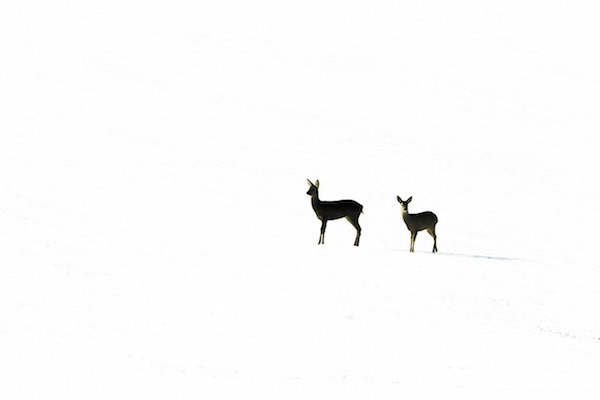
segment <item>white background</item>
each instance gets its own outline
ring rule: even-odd
[[[599,7],[584,1],[509,2],[451,1],[119,1],[6,1],[0,8],[0,393],[3,399],[358,399],[441,398],[596,398],[600,391],[600,271],[596,255],[599,220],[600,36]],[[361,246],[352,247],[355,230],[344,220],[329,222],[325,246],[317,246],[320,224],[310,206],[306,178],[320,181],[321,200],[355,199],[363,205]],[[413,197],[410,212],[430,210],[438,214],[438,254],[431,254],[432,240],[424,231],[417,239],[415,253],[409,253],[409,237],[395,196]]]

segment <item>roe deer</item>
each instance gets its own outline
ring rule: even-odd
[[[361,228],[358,222],[358,218],[362,212],[363,206],[355,201],[351,200],[327,201],[320,201],[318,193],[319,183],[318,179],[314,185],[310,180],[307,180],[310,187],[307,194],[311,196],[311,200],[312,206],[318,218],[322,221],[320,237],[318,244],[324,244],[324,237],[327,221],[338,219],[344,217],[356,228],[357,233],[354,246],[359,246],[359,241],[361,233]]]
[[[409,214],[408,209],[408,205],[411,201],[413,197],[409,197],[405,202],[397,195],[397,199],[401,206],[403,219],[408,229],[411,233],[411,241],[410,252],[414,252],[414,244],[418,231],[425,230],[434,238],[433,252],[438,252],[436,241],[437,237],[435,231],[435,225],[437,224],[438,220],[437,216],[433,213],[429,211],[415,214]]]

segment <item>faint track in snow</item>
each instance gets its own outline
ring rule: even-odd
[[[529,261],[522,259],[518,258],[506,257],[495,256],[481,255],[472,255],[468,254],[452,253],[440,252],[439,255],[443,255],[457,257],[475,258],[482,259],[494,260],[503,261]]]

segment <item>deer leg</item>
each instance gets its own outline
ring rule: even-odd
[[[436,245],[437,237],[435,231],[435,225],[433,228],[429,229],[427,229],[427,232],[433,237],[434,241],[433,250],[432,252],[437,252],[437,243]]]
[[[327,221],[328,220],[323,219],[320,233],[320,237],[318,245],[319,244],[324,244],[324,237]]]
[[[361,233],[361,228],[358,222],[358,215],[355,217],[351,218],[347,216],[346,217],[347,220],[354,226],[357,231],[356,240],[355,238],[354,246],[359,246],[359,241]]]
[[[410,252],[414,252],[414,245],[418,231],[413,232],[412,230],[411,232],[411,243]]]

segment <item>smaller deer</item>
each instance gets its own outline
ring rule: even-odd
[[[416,214],[409,214],[408,209],[408,204],[412,201],[412,196],[405,201],[404,201],[397,195],[397,199],[401,206],[403,219],[408,229],[411,233],[411,243],[410,252],[414,252],[414,245],[418,232],[422,230],[426,230],[434,238],[433,253],[438,251],[436,242],[437,238],[435,231],[435,227],[438,221],[437,215],[429,211]]]
[[[359,241],[361,233],[361,228],[358,222],[358,218],[362,212],[363,206],[357,202],[352,200],[326,201],[320,201],[318,193],[319,183],[318,179],[314,185],[310,180],[308,180],[309,188],[307,194],[311,196],[311,200],[312,206],[318,218],[322,221],[320,237],[318,244],[324,244],[324,237],[327,221],[338,219],[344,217],[356,228],[357,233],[354,246],[359,246]]]

